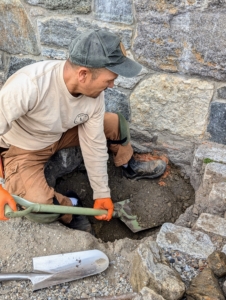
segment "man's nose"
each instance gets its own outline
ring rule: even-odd
[[[108,88],[113,88],[114,86],[114,82],[110,82],[112,83],[109,83]]]

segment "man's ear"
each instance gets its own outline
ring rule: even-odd
[[[85,82],[87,78],[88,73],[88,69],[84,67],[83,67],[79,69],[78,74],[78,78],[81,83],[85,83]]]

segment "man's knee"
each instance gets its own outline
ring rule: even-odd
[[[120,113],[105,113],[104,124],[104,128],[106,137],[109,145],[112,144],[126,145],[129,144],[130,140],[130,132],[129,125],[127,121],[124,116]]]

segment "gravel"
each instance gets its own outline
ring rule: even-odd
[[[54,286],[33,292],[32,289],[32,284],[30,280],[0,282],[0,300],[10,299],[11,300],[46,300],[77,299],[125,294],[132,292],[132,288],[129,282],[129,257],[120,253],[122,252],[131,253],[136,247],[138,242],[129,240],[125,246],[123,241],[118,241],[114,243],[104,244],[89,234],[82,232],[69,229],[57,222],[52,224],[41,224],[33,223],[25,219],[17,219],[0,223],[0,238],[1,242],[0,253],[0,273],[23,272],[32,272],[33,268],[32,263],[32,258],[35,257],[63,253],[74,252],[91,249],[98,249],[106,253],[109,258],[110,264],[108,269],[100,274],[73,281],[68,283],[64,283]]]
[[[96,297],[125,294],[132,292],[132,288],[129,283],[127,277],[119,272],[115,272],[115,278],[118,284],[114,285],[106,278],[106,273],[105,272],[88,278],[77,280],[71,283],[57,285],[38,291],[32,292],[32,284],[28,281],[17,281],[16,283],[12,281],[6,283],[0,284],[0,299],[21,300],[31,299],[32,300],[42,300],[40,299],[55,300],[78,299],[93,297]],[[117,261],[111,263],[117,268],[120,264],[120,257]]]
[[[78,299],[126,294],[133,292],[132,288],[129,282],[129,269],[133,253],[142,240],[123,239],[113,242],[104,243],[99,239],[95,238],[89,234],[69,229],[57,222],[52,224],[41,224],[33,223],[25,219],[17,219],[0,223],[0,238],[1,242],[0,253],[0,272],[30,272],[33,270],[32,263],[32,257],[79,251],[91,249],[98,249],[106,253],[109,258],[110,264],[109,268],[100,274],[71,282],[61,284],[33,292],[32,291],[32,284],[29,280],[19,281],[7,281],[0,283],[0,300],[10,299],[11,300],[43,300]],[[176,269],[188,288],[191,279],[199,274],[207,264],[206,260],[202,259],[196,259],[190,256],[168,248],[162,250],[171,267]]]
[[[24,300],[28,299],[35,300],[54,300],[79,299],[95,297],[101,297],[105,296],[127,294],[133,292],[132,288],[129,282],[129,273],[123,273],[122,270],[126,262],[124,256],[119,255],[114,258],[116,259],[110,261],[110,265],[115,269],[114,278],[108,278],[106,271],[98,275],[74,281],[75,282],[61,284],[37,291],[32,292],[32,285],[30,281],[10,281],[0,284],[0,300],[4,300],[8,299],[13,300]],[[185,284],[188,288],[191,279],[198,275],[207,265],[206,259],[196,259],[185,254],[173,250],[169,248],[162,250],[165,257],[173,268],[177,270]],[[7,262],[0,260],[0,270],[4,267]]]
[[[176,251],[169,248],[163,248],[162,250],[164,255],[172,267],[178,272],[186,286],[187,288],[189,285],[191,280],[199,274],[207,265],[207,260],[205,259],[195,258],[187,254]]]

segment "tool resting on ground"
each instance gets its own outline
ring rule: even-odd
[[[0,273],[0,281],[19,280],[23,280],[30,279],[33,285],[33,290],[36,290],[58,284],[73,281],[82,278],[100,273],[107,269],[109,265],[109,260],[107,256],[102,252],[98,250],[88,250],[84,251],[69,253],[38,257],[33,257],[33,266],[34,272],[28,273]]]

